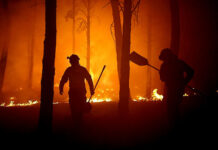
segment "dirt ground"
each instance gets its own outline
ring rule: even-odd
[[[174,149],[185,148],[187,149],[192,148],[202,147],[204,146],[208,148],[214,144],[217,139],[211,136],[216,133],[215,132],[216,125],[214,116],[206,104],[198,99],[187,100],[182,103],[180,108],[181,120],[180,124],[173,130],[168,125],[164,104],[160,102],[134,102],[130,103],[130,112],[128,116],[124,117],[120,117],[118,114],[118,103],[114,102],[94,103],[92,105],[92,111],[89,113],[84,115],[82,127],[81,125],[79,129],[74,128],[68,103],[54,104],[53,111],[53,131],[52,135],[45,137],[40,136],[37,132],[37,128],[39,111],[39,105],[24,107],[0,107],[0,127],[2,144],[12,146],[29,147],[43,147],[45,143],[49,147],[59,148],[70,147],[80,149],[86,148],[91,149],[140,149],[151,148],[155,149],[164,148],[170,148]]]

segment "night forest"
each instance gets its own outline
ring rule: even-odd
[[[0,138],[1,144],[16,148],[31,148],[36,147],[84,149],[158,149],[162,148],[175,149],[191,149],[203,148],[210,149],[216,147],[217,114],[218,84],[218,1],[214,0],[0,0]]]

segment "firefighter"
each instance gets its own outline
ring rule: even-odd
[[[59,91],[62,96],[63,92],[63,88],[65,83],[69,80],[69,93],[68,91],[69,97],[69,101],[71,112],[76,127],[80,126],[82,119],[83,114],[84,112],[84,108],[86,105],[86,95],[85,80],[89,81],[88,82],[91,95],[95,94],[94,93],[94,91],[93,82],[91,76],[87,70],[86,68],[82,67],[79,63],[79,58],[77,55],[73,54],[69,57],[66,58],[68,58],[71,65],[71,66],[66,69],[61,79],[59,86]]]
[[[194,74],[194,70],[188,65],[183,61],[179,59],[178,58],[175,54],[173,54],[172,50],[168,48],[166,48],[161,51],[159,58],[163,62],[160,69],[160,79],[165,83],[165,87],[164,100],[166,102],[168,117],[170,125],[174,126],[175,125],[179,122],[179,105],[182,101],[185,88],[185,87],[189,82],[192,78]]]

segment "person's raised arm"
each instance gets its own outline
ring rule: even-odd
[[[63,75],[60,81],[59,88],[59,92],[62,96],[63,92],[64,85],[68,80],[68,70],[66,70]]]

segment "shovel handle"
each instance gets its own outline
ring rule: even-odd
[[[94,92],[96,88],[101,77],[106,67],[106,66],[105,64],[98,79],[94,88]],[[89,103],[93,95],[91,95],[88,101],[88,103]]]
[[[158,71],[161,71],[159,69],[149,64],[147,65]]]

